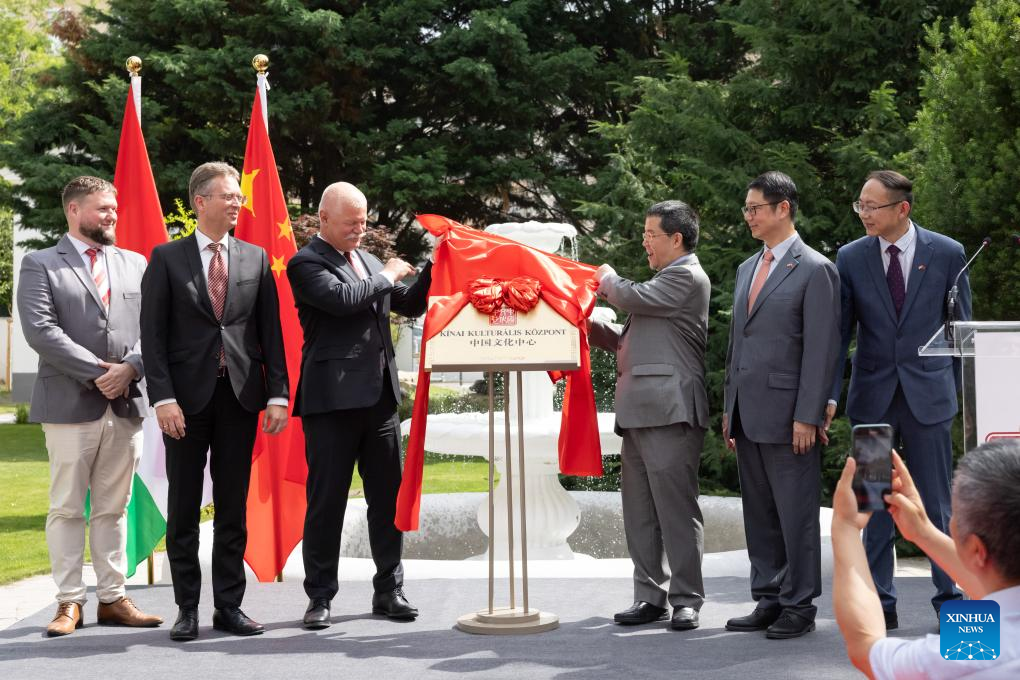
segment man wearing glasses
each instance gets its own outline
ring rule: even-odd
[[[944,324],[946,296],[966,261],[962,245],[949,238],[922,228],[911,221],[912,181],[895,171],[883,170],[870,173],[852,209],[859,215],[867,235],[839,249],[836,259],[842,283],[842,341],[827,411],[831,419],[840,395],[847,351],[855,330],[857,341],[846,408],[851,423],[890,423],[895,431],[894,445],[908,463],[932,524],[945,533],[949,528],[952,469],[951,425],[958,408],[957,393],[960,388],[960,364],[949,357],[920,357],[917,350]],[[864,532],[864,543],[888,630],[898,627],[893,569],[894,524],[888,512],[874,512]],[[932,561],[932,578],[937,591],[931,602],[937,613],[945,601],[961,597],[949,576]],[[966,273],[959,280],[958,318],[965,320],[971,317],[971,296]]]
[[[793,639],[814,630],[817,607],[811,603],[821,592],[819,505],[821,486],[821,444],[827,443],[825,409],[839,338],[839,278],[833,263],[801,241],[794,224],[798,203],[797,189],[790,176],[771,170],[749,183],[743,213],[752,236],[764,242],[764,248],[738,266],[726,364],[723,436],[729,449],[736,449],[746,538],[751,567],[751,594],[757,606],[751,614],[728,620],[727,630],[745,632],[764,630],[770,639]]]
[[[687,204],[674,200],[654,204],[646,213],[642,243],[651,269],[658,273],[642,284],[625,279],[604,263],[596,272],[599,296],[630,315],[625,324],[593,322],[590,329],[591,344],[617,354],[616,431],[622,438],[622,491],[624,524],[629,553],[634,564],[634,605],[613,617],[621,625],[645,624],[666,617],[668,605],[673,607],[670,625],[673,630],[697,629],[704,593],[701,565],[703,549],[703,519],[698,503],[698,471],[704,436],[709,423],[704,364],[710,283],[694,252],[699,240],[698,216]],[[663,568],[664,557],[670,571]]]
[[[198,220],[194,234],[155,248],[142,282],[141,346],[149,397],[164,435],[168,489],[166,545],[179,614],[169,636],[176,641],[192,640],[198,636],[198,608],[202,579],[198,556],[200,507],[208,451],[216,516],[212,551],[213,627],[238,635],[263,633],[264,627],[248,618],[239,608],[246,588],[242,561],[246,546],[246,504],[253,448],[260,413],[264,408],[263,432],[276,435],[287,425],[288,381],[275,281],[264,249],[229,236],[245,203],[234,168],[224,163],[206,163],[194,170],[189,183],[190,201]]]

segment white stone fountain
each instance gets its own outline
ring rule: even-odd
[[[575,557],[566,540],[578,526],[580,516],[577,501],[560,485],[557,447],[562,415],[553,410],[554,385],[545,372],[525,372],[523,376],[524,440],[528,551],[529,559],[571,559]],[[424,449],[439,453],[488,457],[488,415],[483,413],[429,415]],[[566,224],[527,222],[489,225],[487,231],[551,253],[559,252],[566,239],[570,245],[577,232],[573,226]],[[495,491],[494,543],[497,559],[507,559],[507,493],[504,483],[504,413],[496,412],[495,419],[496,468],[502,473]],[[515,556],[519,556],[521,531],[519,526],[520,488],[517,455],[517,406],[516,373],[510,372],[511,449],[513,456],[515,523],[514,528]],[[619,453],[622,441],[613,431],[614,413],[599,413],[598,418],[603,456]],[[477,511],[478,523],[484,534],[488,533],[488,501],[483,501]],[[613,311],[598,307],[593,314],[613,319]],[[406,420],[402,427],[406,434],[410,422]]]

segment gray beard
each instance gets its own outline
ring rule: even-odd
[[[115,238],[109,237],[98,224],[90,226],[79,225],[79,230],[82,235],[101,245],[106,246],[115,245]]]

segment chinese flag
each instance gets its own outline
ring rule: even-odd
[[[133,82],[126,101],[114,179],[118,194],[117,246],[140,253],[148,260],[154,247],[169,240],[140,124],[140,117],[134,96],[140,95],[140,83]],[[132,81],[141,81],[133,77]]]
[[[278,435],[267,435],[260,430],[255,444],[247,506],[248,539],[245,559],[260,581],[269,581],[281,573],[289,555],[302,537],[306,505],[304,481],[307,473],[305,461],[303,432],[300,419],[292,416],[286,429]],[[290,384],[292,395],[298,383],[303,336],[286,270],[287,261],[297,252],[285,199],[269,137],[263,104],[265,100],[265,79],[260,78],[250,121],[240,188],[248,200],[241,211],[235,231],[235,237],[262,247],[267,252],[276,281]]]

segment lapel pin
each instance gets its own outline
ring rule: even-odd
[[[793,269],[795,265],[794,263],[789,263],[785,266],[789,269]]]
[[[920,271],[924,271],[926,268],[927,267],[923,264],[919,264],[918,266],[918,270]]]

